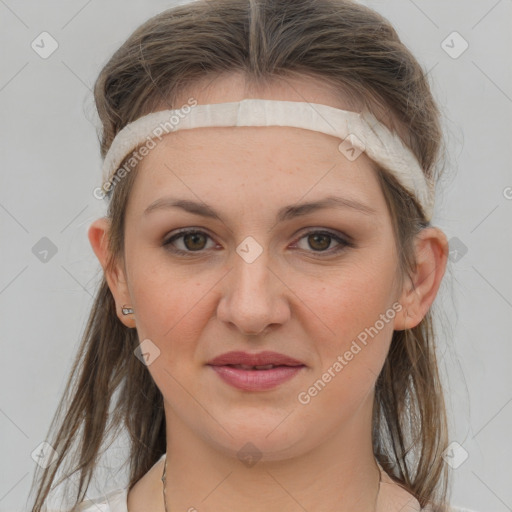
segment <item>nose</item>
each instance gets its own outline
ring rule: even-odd
[[[258,335],[262,336],[286,322],[290,317],[289,297],[287,295],[289,290],[279,272],[269,266],[268,251],[264,250],[254,261],[249,263],[236,253],[233,258],[233,267],[221,284],[221,297],[217,307],[217,318],[230,326],[239,330],[244,335]]]

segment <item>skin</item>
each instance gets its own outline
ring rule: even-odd
[[[423,229],[416,241],[417,268],[411,281],[407,277],[399,288],[397,261],[391,219],[371,161],[363,154],[351,162],[338,149],[341,140],[321,133],[287,127],[233,127],[184,130],[168,135],[143,160],[128,202],[124,259],[108,270],[107,218],[97,219],[89,229],[90,243],[104,269],[122,323],[137,330],[140,340],[150,339],[161,353],[147,368],[164,397],[168,456],[166,497],[169,510],[234,511],[373,511],[380,475],[372,452],[371,421],[374,384],[387,355],[393,331],[414,327],[422,320],[435,298],[446,267],[448,253],[446,236],[437,228]],[[301,360],[307,367],[289,381],[265,392],[240,391],[223,382],[206,363],[216,356],[231,350],[254,352],[273,350]],[[258,90],[249,88],[240,75],[231,75],[188,89],[176,104],[183,105],[193,96],[199,104],[237,101],[249,97],[317,103],[348,108],[322,81],[304,77],[284,80]],[[358,334],[371,326],[398,301],[402,308],[306,406],[297,399],[346,351]],[[128,493],[128,512],[147,510],[164,512],[161,477],[164,464],[158,462]],[[376,210],[370,215],[347,207],[323,209],[277,223],[276,212],[284,206],[321,199],[329,195],[354,199]],[[222,221],[172,208],[159,208],[145,215],[144,210],[157,199],[168,196],[207,203],[221,216]],[[248,235],[254,238],[264,251],[250,264],[235,251]],[[258,448],[262,459],[249,468],[236,455],[248,441]],[[307,233],[322,230],[351,238],[356,246],[333,252],[344,245],[332,238],[316,240]],[[207,234],[196,240],[182,237],[169,246],[162,245],[179,228],[195,228]],[[134,315],[124,316],[120,311],[124,303],[133,306]],[[189,257],[170,253],[172,246],[191,252]]]

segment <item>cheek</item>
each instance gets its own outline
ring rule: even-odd
[[[192,352],[212,312],[208,307],[208,293],[218,280],[217,276],[202,275],[194,277],[192,268],[179,268],[165,263],[155,261],[141,265],[133,265],[131,274],[129,278],[134,307],[136,313],[137,329],[140,339],[150,339],[165,352],[165,358],[171,362],[176,360],[172,355],[184,351]]]
[[[330,279],[316,284],[308,291],[306,303],[311,307],[313,323],[319,327],[311,335],[321,368],[312,375],[312,383],[317,379],[327,382],[330,392],[322,392],[323,396],[322,401],[339,400],[347,401],[360,399],[373,385],[385,361],[393,331],[393,320],[396,314],[393,304],[393,280],[394,262],[384,258],[372,265],[348,268]]]
[[[391,306],[393,301],[394,263],[391,259],[381,258],[379,262],[362,263],[358,265],[348,265],[335,274],[331,273],[328,278],[312,281],[304,300],[330,330],[330,338],[334,341],[351,339],[359,334],[364,329],[373,325]]]
[[[334,306],[330,305],[332,315],[326,321],[334,333],[322,329],[322,336],[313,337],[318,363],[305,381],[296,398],[303,408],[303,413],[312,414],[312,418],[325,416],[325,411],[329,411],[329,418],[325,420],[324,428],[334,427],[354,416],[366,400],[370,400],[377,379],[387,356],[393,331],[390,309],[385,307],[386,300],[377,300],[374,289],[365,299],[352,297],[347,299],[344,295],[333,299]],[[385,315],[387,310],[389,317],[387,322],[380,319],[381,313]]]

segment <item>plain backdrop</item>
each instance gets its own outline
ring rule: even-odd
[[[24,510],[35,464],[32,454],[43,441],[62,392],[99,280],[99,266],[86,237],[90,223],[105,212],[105,203],[94,198],[91,191],[100,184],[101,161],[97,136],[98,121],[92,99],[92,86],[102,66],[131,32],[147,18],[177,3],[163,0],[72,0],[66,1],[0,0],[0,91],[1,157],[0,218],[1,233],[0,306],[2,352],[0,379],[0,511]],[[512,0],[394,0],[364,2],[388,18],[428,72],[432,87],[441,108],[449,153],[446,175],[439,187],[433,224],[443,228],[450,241],[450,266],[434,307],[445,315],[447,325],[439,339],[439,354],[450,414],[452,450],[448,455],[454,482],[452,504],[484,512],[512,511],[512,445],[509,438],[512,431],[512,341],[510,333],[512,314],[512,174],[511,170],[512,80],[510,53],[512,46]],[[125,485],[122,471],[105,485]]]

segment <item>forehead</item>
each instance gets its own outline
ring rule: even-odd
[[[332,193],[377,207],[385,207],[375,169],[370,159],[363,153],[354,161],[349,161],[339,149],[340,142],[337,138],[313,131],[287,127],[240,127],[218,128],[209,127],[182,131],[171,134],[163,139],[141,162],[132,191],[134,207],[137,211],[142,211],[152,202],[165,195],[203,201],[220,206],[231,206],[234,211],[257,209],[279,209],[280,204],[291,204],[301,200],[318,200]]]
[[[374,203],[378,202],[380,193],[374,163],[363,153],[355,161],[350,161],[339,149],[340,139],[315,131],[291,127],[271,126],[267,127],[214,127],[187,129],[168,134],[141,161],[134,186],[139,205],[147,204],[165,190],[190,197],[215,195],[219,201],[232,201],[242,194],[246,200],[264,201],[286,199],[288,203],[308,194],[314,194],[316,199],[325,192],[344,191],[346,196],[358,197]],[[351,105],[319,80],[306,77],[277,81],[271,85],[257,88],[247,83],[241,75],[232,74],[207,81],[199,82],[185,90],[173,103],[178,107],[193,99],[199,104],[230,102],[250,97],[265,99],[318,103],[349,110]]]

